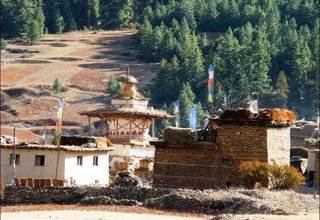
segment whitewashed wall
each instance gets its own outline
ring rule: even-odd
[[[65,175],[64,177],[68,184],[71,184],[71,180],[75,180],[75,185],[82,185],[95,184],[96,180],[98,180],[100,185],[104,185],[109,184],[109,153],[105,152],[66,152],[65,159]],[[77,165],[77,156],[83,156],[83,161],[82,166]],[[98,166],[93,166],[93,156],[98,156]]]
[[[20,154],[20,164],[16,166],[16,177],[23,178],[31,178],[44,179],[55,178],[57,158],[58,151],[40,150],[17,149],[15,154]],[[13,168],[10,164],[10,155],[13,151],[11,149],[1,148],[1,179],[4,179],[7,184],[12,182],[13,175]],[[58,173],[57,179],[63,179],[64,175],[64,152],[61,150],[60,155]],[[35,166],[35,155],[45,155],[45,162],[44,166]]]
[[[291,145],[290,140],[290,129],[289,127],[285,127],[277,128],[272,127],[267,129],[267,136],[268,156],[268,162],[270,163],[273,161],[280,165],[286,165],[290,164],[290,149]]]

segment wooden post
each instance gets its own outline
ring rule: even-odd
[[[103,118],[101,115],[100,124],[100,138],[102,136],[103,130]]]
[[[152,140],[155,140],[155,120],[156,119],[152,118]]]
[[[130,143],[131,143],[132,135],[132,121],[133,120],[129,119],[129,127],[130,137],[129,141],[130,139]]]
[[[118,137],[118,131],[119,133],[118,128],[118,116],[116,119],[116,137]]]
[[[88,125],[89,127],[88,134],[89,132],[88,136],[91,136],[91,124],[90,119],[92,118],[88,117]]]
[[[168,124],[168,119],[165,119],[165,128],[167,128]]]

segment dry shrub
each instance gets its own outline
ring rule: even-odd
[[[300,186],[304,184],[306,179],[300,174],[298,170],[293,167],[286,165],[280,166],[275,163],[269,164],[265,162],[255,161],[246,161],[242,162],[238,168],[239,178],[243,185],[249,188],[254,188],[256,182],[260,182],[262,186],[266,187],[270,184],[271,187],[275,188],[284,189],[288,189],[296,186]]]
[[[259,111],[259,113],[257,119],[259,120],[266,121],[285,122],[293,123],[295,120],[295,116],[293,112],[285,109],[273,108],[275,109],[266,109]]]
[[[262,186],[266,187],[268,186],[269,168],[269,164],[265,162],[262,162],[254,160],[255,161],[246,161],[241,163],[238,168],[239,178],[242,184],[243,184],[248,188],[253,188],[256,182],[260,182]]]
[[[220,118],[226,120],[232,120],[236,121],[243,120],[253,120],[254,118],[254,113],[249,110],[250,109],[244,108],[237,108],[233,109],[228,109],[224,111]]]
[[[270,183],[272,187],[282,189],[288,189],[296,186],[300,186],[304,184],[306,180],[306,178],[295,168],[288,165],[280,166],[275,163],[272,165],[270,165]]]

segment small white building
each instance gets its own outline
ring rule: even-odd
[[[65,185],[88,185],[92,184],[101,185],[109,185],[109,152],[113,150],[113,148],[94,148],[75,146],[61,146],[59,152],[57,147],[52,145],[42,146],[44,145],[16,145],[16,173],[15,177],[19,178],[50,179],[56,178],[56,170],[57,172],[57,179],[61,179],[64,180]],[[12,161],[12,157],[13,149],[12,145],[1,145],[1,178],[7,184],[11,183],[14,175]],[[57,167],[57,160],[59,156],[59,162]]]

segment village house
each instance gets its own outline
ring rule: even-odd
[[[143,167],[147,171],[151,171],[155,148],[149,144],[149,140],[155,140],[155,122],[157,119],[168,120],[171,116],[164,111],[154,109],[148,106],[149,100],[136,91],[135,84],[139,83],[133,76],[129,75],[129,72],[127,68],[127,74],[122,76],[119,81],[122,83],[122,89],[121,93],[114,96],[111,100],[111,105],[106,105],[102,108],[97,110],[80,112],[80,114],[88,117],[88,123],[90,129],[91,118],[100,118],[100,136],[106,136],[111,141],[115,151],[110,152],[110,166],[112,171],[115,172],[131,169],[132,170],[138,170]],[[149,135],[150,131],[151,126],[151,136]],[[89,136],[91,135],[89,129]]]
[[[53,145],[22,144],[18,144],[16,148],[15,175],[14,174],[12,157],[13,151],[13,146],[10,144],[1,144],[1,180],[4,180],[7,185],[12,182],[13,177],[24,179],[30,178],[37,179],[60,179],[64,181],[64,185],[89,185],[93,184],[100,185],[109,185],[109,152],[114,149],[110,147],[96,147],[74,146],[61,145],[60,148]]]
[[[263,162],[271,163],[275,162],[280,165],[290,164],[290,122],[294,121],[294,116],[292,112],[281,110],[277,110],[261,111],[256,118],[249,110],[243,109],[236,109],[234,110],[227,110],[222,114],[220,118],[211,119],[208,129],[206,133],[198,134],[189,129],[168,128],[164,130],[163,139],[151,142],[156,148],[154,170],[153,185],[160,187],[210,188],[236,186],[240,184],[237,173],[240,163],[246,161],[257,160]],[[274,111],[285,116],[284,118],[270,116]],[[201,142],[201,136],[205,137]],[[289,114],[289,118],[285,115]]]

